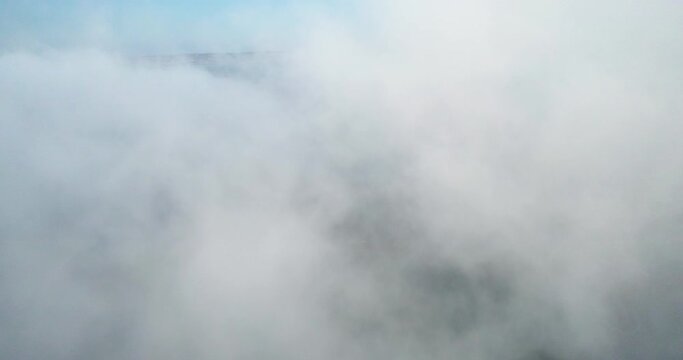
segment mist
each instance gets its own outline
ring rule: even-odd
[[[515,5],[499,1],[370,1],[357,5],[351,20],[306,4],[296,7],[297,21],[283,41],[281,20],[269,29],[266,15],[254,11],[260,27],[245,29],[269,47],[248,58],[220,57],[208,67],[193,61],[154,61],[89,41],[80,47],[0,51],[0,343],[0,359],[461,359],[465,360],[678,359],[683,358],[683,128],[682,5],[673,1],[524,1]],[[197,44],[217,44],[220,33],[198,39]]]

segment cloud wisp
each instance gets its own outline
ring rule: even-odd
[[[495,1],[377,1],[366,3],[353,24],[310,13],[292,41],[292,49],[253,62],[258,66],[212,63],[211,72],[182,60],[162,66],[101,51],[12,52],[0,56],[0,255],[0,357],[15,359],[302,359],[679,359],[683,354],[683,272],[681,228],[683,188],[682,95],[680,5],[668,1],[612,3],[526,1],[515,7]]]

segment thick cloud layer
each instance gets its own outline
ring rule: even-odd
[[[672,1],[522,3],[515,6],[497,1],[424,2],[374,1],[361,11],[365,16],[350,25],[313,15],[297,34],[294,48],[250,67],[206,70],[185,62],[158,64],[95,51],[5,54],[0,57],[0,287],[0,358],[15,359],[512,359],[680,359],[683,355],[683,206],[682,83],[681,7]]]

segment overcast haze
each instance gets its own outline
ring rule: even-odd
[[[464,360],[683,359],[683,100],[683,4],[671,0],[597,1],[448,1],[284,2],[144,2],[9,2],[0,7],[0,359],[460,359]],[[174,57],[178,54],[217,52],[215,57]]]

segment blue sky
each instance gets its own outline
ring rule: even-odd
[[[226,51],[275,46],[283,35],[279,30],[290,28],[292,23],[297,21],[297,11],[303,8],[311,8],[336,14],[343,13],[350,8],[349,1],[333,0],[155,0],[42,0],[0,0],[0,51],[9,51],[19,49],[63,48],[96,46],[132,52],[215,51]],[[266,35],[270,31],[273,37]]]

